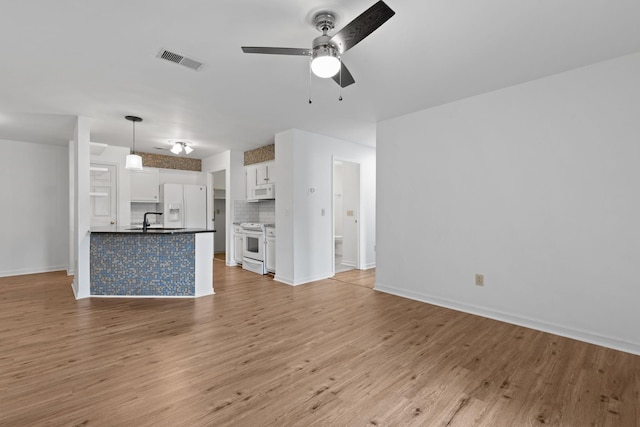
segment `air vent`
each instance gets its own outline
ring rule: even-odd
[[[201,62],[195,60],[173,52],[163,49],[158,53],[157,57],[165,60],[179,64],[191,69],[198,71],[203,65]]]

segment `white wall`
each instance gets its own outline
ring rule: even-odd
[[[68,148],[64,146],[14,141],[0,140],[0,190],[0,237],[0,276],[7,276],[61,270],[65,270],[68,266],[69,223],[68,218],[69,207],[68,196]]]
[[[640,251],[640,54],[636,54],[378,123],[378,250],[377,289],[516,323],[640,354],[640,289],[637,270]],[[485,287],[474,286],[474,273],[485,274]]]
[[[74,278],[72,286],[74,294],[77,299],[90,297],[90,195],[90,137],[91,119],[79,115],[76,119],[73,142],[70,146],[74,152],[74,158],[73,162],[74,176],[73,182],[74,210],[73,240],[75,253],[74,266]]]
[[[202,172],[200,178],[210,189],[212,185],[210,173],[218,171],[225,170],[225,182],[227,194],[226,213],[226,218],[234,218],[233,210],[234,200],[245,200],[244,152],[232,150],[220,154],[212,156],[202,160]],[[233,238],[228,238],[226,244],[226,265],[236,265],[234,258],[234,242]],[[225,225],[225,232],[226,236],[233,236],[233,226],[232,221],[227,221]],[[212,216],[210,211],[208,214],[208,224],[212,223]]]
[[[375,266],[374,246],[375,242],[375,149],[357,144],[299,130],[294,129],[277,134],[275,138],[275,161],[277,173],[276,204],[277,243],[276,248],[276,280],[293,285],[301,284],[331,276],[334,264],[332,211],[333,195],[332,172],[334,159],[351,161],[361,164],[361,205],[360,266]]]

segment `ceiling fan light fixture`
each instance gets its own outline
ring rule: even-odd
[[[321,78],[329,78],[334,76],[340,71],[341,63],[337,55],[335,49],[329,46],[322,46],[314,50],[311,62],[311,71],[317,76]]]
[[[188,155],[189,154],[195,150],[186,142],[182,141],[169,141],[173,143],[173,145],[170,151],[175,154],[180,154],[184,149],[184,153]]]

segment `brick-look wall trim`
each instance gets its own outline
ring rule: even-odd
[[[270,161],[275,160],[275,144],[265,146],[244,152],[244,166],[248,165]]]
[[[137,152],[137,154],[141,156],[143,161],[143,166],[148,167],[171,169],[193,171],[202,171],[202,163],[200,159],[195,159],[187,157],[178,157],[156,154]]]

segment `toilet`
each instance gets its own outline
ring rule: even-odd
[[[342,250],[343,236],[339,235],[335,235],[334,238],[334,244],[335,256],[342,256]]]

